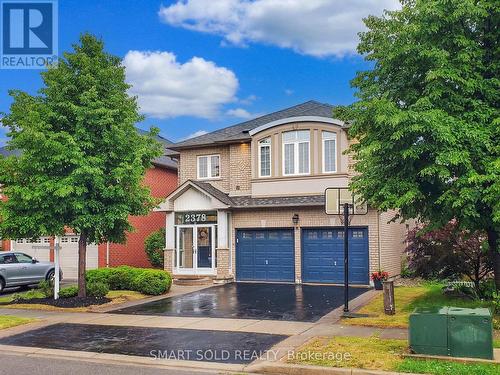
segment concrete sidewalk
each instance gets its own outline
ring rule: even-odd
[[[13,309],[0,309],[0,315],[11,315],[21,317],[40,319],[39,326],[61,323],[108,325],[159,328],[176,328],[204,330],[263,333],[278,334],[293,336],[298,335],[308,338],[316,336],[330,337],[337,336],[351,336],[366,337],[374,335],[378,335],[383,338],[407,339],[407,329],[366,327],[316,322],[317,323],[265,320],[241,319],[213,318],[205,318],[135,315],[91,313],[71,313],[48,311]],[[3,336],[4,331],[0,331],[0,337]]]

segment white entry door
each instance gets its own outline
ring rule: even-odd
[[[176,271],[181,274],[192,274],[196,275],[201,274],[215,274],[215,225],[190,225],[188,226],[177,226],[176,267]]]

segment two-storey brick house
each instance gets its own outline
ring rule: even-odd
[[[324,193],[327,187],[347,187],[351,173],[349,156],[343,153],[349,146],[346,124],[332,117],[332,106],[311,101],[169,146],[179,161],[179,187],[166,198],[157,211],[166,212],[166,236],[165,267],[175,275],[205,276],[242,281],[256,281],[338,283],[343,282],[343,232],[339,216],[326,216]],[[353,284],[369,284],[369,273],[381,269],[387,270],[393,275],[399,274],[406,227],[399,223],[387,224],[393,214],[380,212],[369,208],[366,215],[353,217],[350,233],[350,279]]]

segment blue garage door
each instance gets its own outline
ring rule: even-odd
[[[304,282],[339,283],[344,283],[344,250],[343,246],[344,242],[343,237],[343,229],[313,228],[312,229],[302,229],[302,278]],[[364,228],[355,228],[349,230],[349,281],[353,284],[369,284],[369,279],[368,230]]]
[[[289,229],[263,230],[249,229],[249,230],[237,230],[236,259],[236,272],[238,281],[275,281],[294,282],[294,241],[293,230]]]

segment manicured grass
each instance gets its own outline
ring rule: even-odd
[[[12,302],[14,295],[21,295],[25,298],[27,299],[38,298],[44,298],[44,296],[41,291],[40,291],[36,289],[31,289],[26,291],[12,294],[5,296],[0,297],[0,303],[8,303]]]
[[[467,363],[467,364],[448,361],[430,360],[420,360],[407,358],[395,367],[395,371],[414,373],[422,373],[436,375],[498,375],[500,371],[500,365],[494,364],[472,363]]]
[[[381,339],[374,336],[369,338],[351,337],[317,338],[312,340],[297,350],[292,358],[288,357],[288,363],[314,365],[330,367],[353,368],[360,368],[370,370],[377,370],[445,375],[491,375],[500,373],[498,364],[476,363],[464,363],[436,360],[424,360],[402,357],[407,351],[407,340]]]
[[[23,318],[14,316],[0,316],[0,329],[4,329],[33,322],[34,321],[36,321],[36,319]]]
[[[384,314],[383,301],[383,295],[381,294],[375,298],[368,304],[359,310],[358,312],[371,315],[372,316],[364,318],[346,319],[342,320],[344,324],[383,327],[407,328],[410,313],[417,307],[446,306],[466,307],[470,308],[479,307],[491,307],[491,303],[482,301],[475,301],[449,297],[442,294],[442,284],[432,284],[430,283],[420,287],[395,287],[395,294],[396,314],[392,316]],[[494,317],[498,323],[499,316]]]
[[[129,301],[137,300],[140,299],[148,297],[148,296],[136,291],[126,290],[114,290],[107,292],[109,293],[105,296],[111,299],[123,299]]]
[[[330,339],[318,338],[313,340],[298,350],[293,358],[289,358],[288,363],[315,365],[333,367],[373,369],[376,370],[389,370],[393,368],[402,361],[401,355],[405,352],[407,345],[406,340],[384,340],[377,337],[362,338],[360,337],[337,337]]]
[[[494,339],[493,342],[493,347],[496,348],[500,348],[500,339]]]

